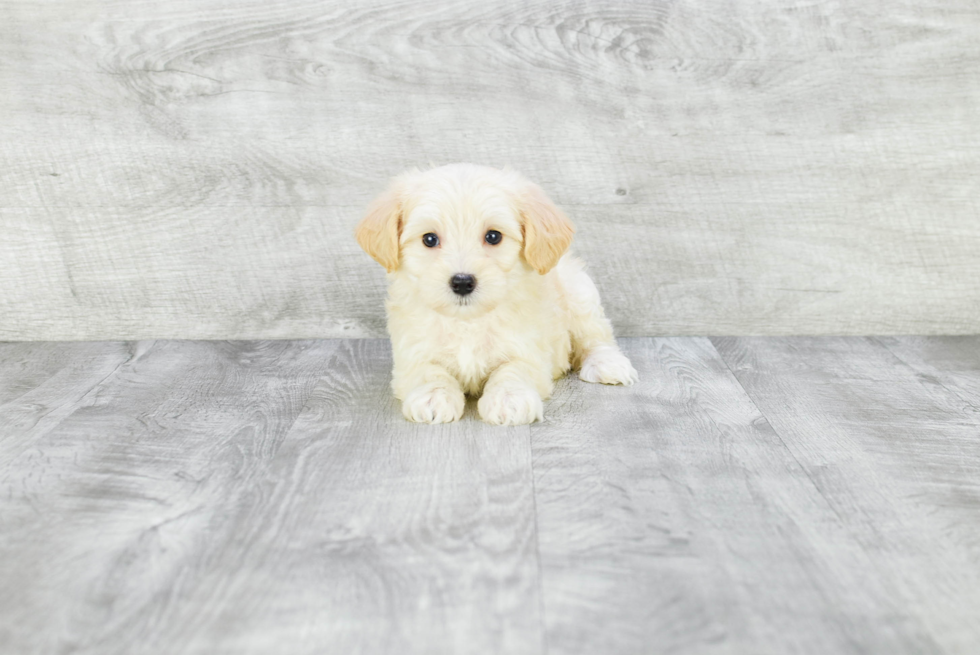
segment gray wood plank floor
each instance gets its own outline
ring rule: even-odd
[[[168,341],[0,344],[0,654],[45,653],[552,653],[980,653],[980,337],[707,338],[624,338],[621,343],[642,376],[631,389],[586,385],[571,377],[560,382],[542,423],[520,428],[489,428],[470,409],[459,424],[432,427],[404,422],[388,390],[390,350],[385,340],[218,342]]]

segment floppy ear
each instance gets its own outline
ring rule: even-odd
[[[401,199],[393,186],[370,204],[366,214],[355,230],[355,236],[359,246],[389,272],[396,270],[399,263],[399,238],[401,230],[402,212]]]
[[[520,195],[520,211],[523,218],[524,243],[523,250],[524,257],[528,264],[540,274],[545,274],[554,267],[570,245],[575,229],[567,217],[545,194],[538,186],[531,184]]]

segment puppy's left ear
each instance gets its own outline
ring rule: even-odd
[[[524,243],[523,250],[524,257],[528,264],[540,274],[545,274],[554,267],[570,245],[575,229],[568,217],[553,203],[539,187],[533,184],[529,184],[519,196],[520,210],[523,220]]]
[[[397,188],[393,186],[371,203],[366,214],[355,230],[355,236],[358,243],[366,252],[386,269],[389,273],[397,269],[399,262],[399,238],[401,230],[402,212],[402,204]]]

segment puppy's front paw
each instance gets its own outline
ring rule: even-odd
[[[629,386],[638,380],[638,374],[627,358],[616,348],[606,346],[597,348],[589,353],[582,365],[578,375],[580,379],[587,382],[613,385],[620,384]]]
[[[415,389],[407,395],[402,405],[403,416],[408,419],[415,422],[430,423],[445,423],[457,420],[462,416],[465,406],[465,399],[462,391],[435,384],[427,384]]]
[[[519,385],[498,384],[488,386],[478,403],[478,410],[481,417],[485,422],[495,425],[521,425],[528,424],[543,418],[543,404],[540,394],[534,389],[528,386]]]

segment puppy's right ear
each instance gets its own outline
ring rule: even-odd
[[[553,268],[570,246],[575,230],[570,220],[545,194],[537,185],[528,183],[520,199],[521,213],[523,218],[524,244],[523,254],[527,263],[539,273],[543,275]]]
[[[389,273],[397,269],[399,262],[399,241],[402,219],[402,205],[397,189],[393,186],[371,203],[366,214],[355,230],[355,237],[361,248],[384,267]]]

